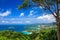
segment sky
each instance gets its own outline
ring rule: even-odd
[[[48,23],[55,22],[55,19],[51,13],[50,15],[50,11],[49,13],[47,9],[45,12],[41,6],[38,7],[35,7],[33,6],[29,8],[28,6],[26,9],[20,9],[19,11],[18,6],[23,4],[24,0],[0,0],[0,24],[29,24],[42,23]]]

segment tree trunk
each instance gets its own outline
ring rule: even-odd
[[[58,18],[56,19],[57,25],[57,32],[58,40],[60,40],[60,18]]]

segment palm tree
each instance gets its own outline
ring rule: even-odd
[[[60,40],[60,13],[59,15],[60,11],[59,13],[60,9],[60,0],[32,0],[31,2],[38,4],[34,6],[39,6],[37,7],[41,6],[44,10],[49,10],[54,17],[55,17],[57,25],[57,32],[58,40]],[[29,5],[29,1],[31,0],[24,0],[24,3],[22,5],[18,6],[19,9],[22,8],[30,7],[32,5]],[[52,10],[51,11],[51,9],[52,9]]]

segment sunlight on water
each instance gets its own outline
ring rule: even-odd
[[[23,31],[22,33],[25,34],[32,34],[32,32]]]

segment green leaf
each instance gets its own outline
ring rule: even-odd
[[[28,0],[25,0],[23,4],[18,6],[18,9],[24,8],[28,6]]]

